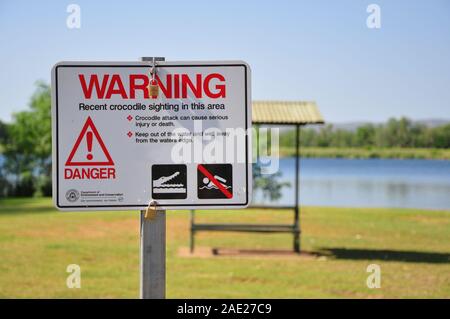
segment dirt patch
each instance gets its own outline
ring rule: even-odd
[[[419,215],[410,217],[407,219],[426,225],[446,225],[448,222],[449,221],[439,216],[437,217],[433,216],[429,216],[432,214],[428,215]]]
[[[178,251],[178,256],[188,258],[216,258],[225,257],[248,258],[255,258],[259,259],[264,258],[295,259],[306,260],[313,260],[321,258],[323,256],[315,252],[310,252],[304,251],[299,254],[294,252],[291,250],[275,250],[253,249],[237,249],[223,248],[201,247],[196,247],[193,253],[191,253],[188,247],[180,247]]]

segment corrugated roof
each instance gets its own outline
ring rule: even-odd
[[[256,124],[313,124],[324,123],[324,120],[318,109],[316,103],[312,101],[252,101],[252,122]]]

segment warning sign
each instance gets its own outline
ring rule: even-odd
[[[243,208],[250,204],[252,184],[251,153],[251,113],[250,68],[244,61],[197,62],[157,62],[154,77],[149,75],[153,66],[148,62],[61,62],[54,66],[52,74],[53,185],[55,205],[62,210],[104,210],[145,209],[151,201],[155,201],[160,209],[229,208]]]

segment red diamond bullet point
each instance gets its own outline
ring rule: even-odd
[[[128,121],[132,121],[133,117],[131,115],[127,115],[129,116],[127,117]]]
[[[129,138],[131,138],[133,134],[130,130],[127,134]]]

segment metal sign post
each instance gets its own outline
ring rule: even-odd
[[[166,267],[166,210],[156,210],[155,216],[150,219],[145,210],[141,210],[140,215],[140,299],[165,299]],[[165,61],[164,57],[142,57],[141,61]]]
[[[166,210],[157,210],[153,219],[146,217],[146,211],[141,211],[140,216],[140,295],[141,299],[165,299],[166,265]]]

